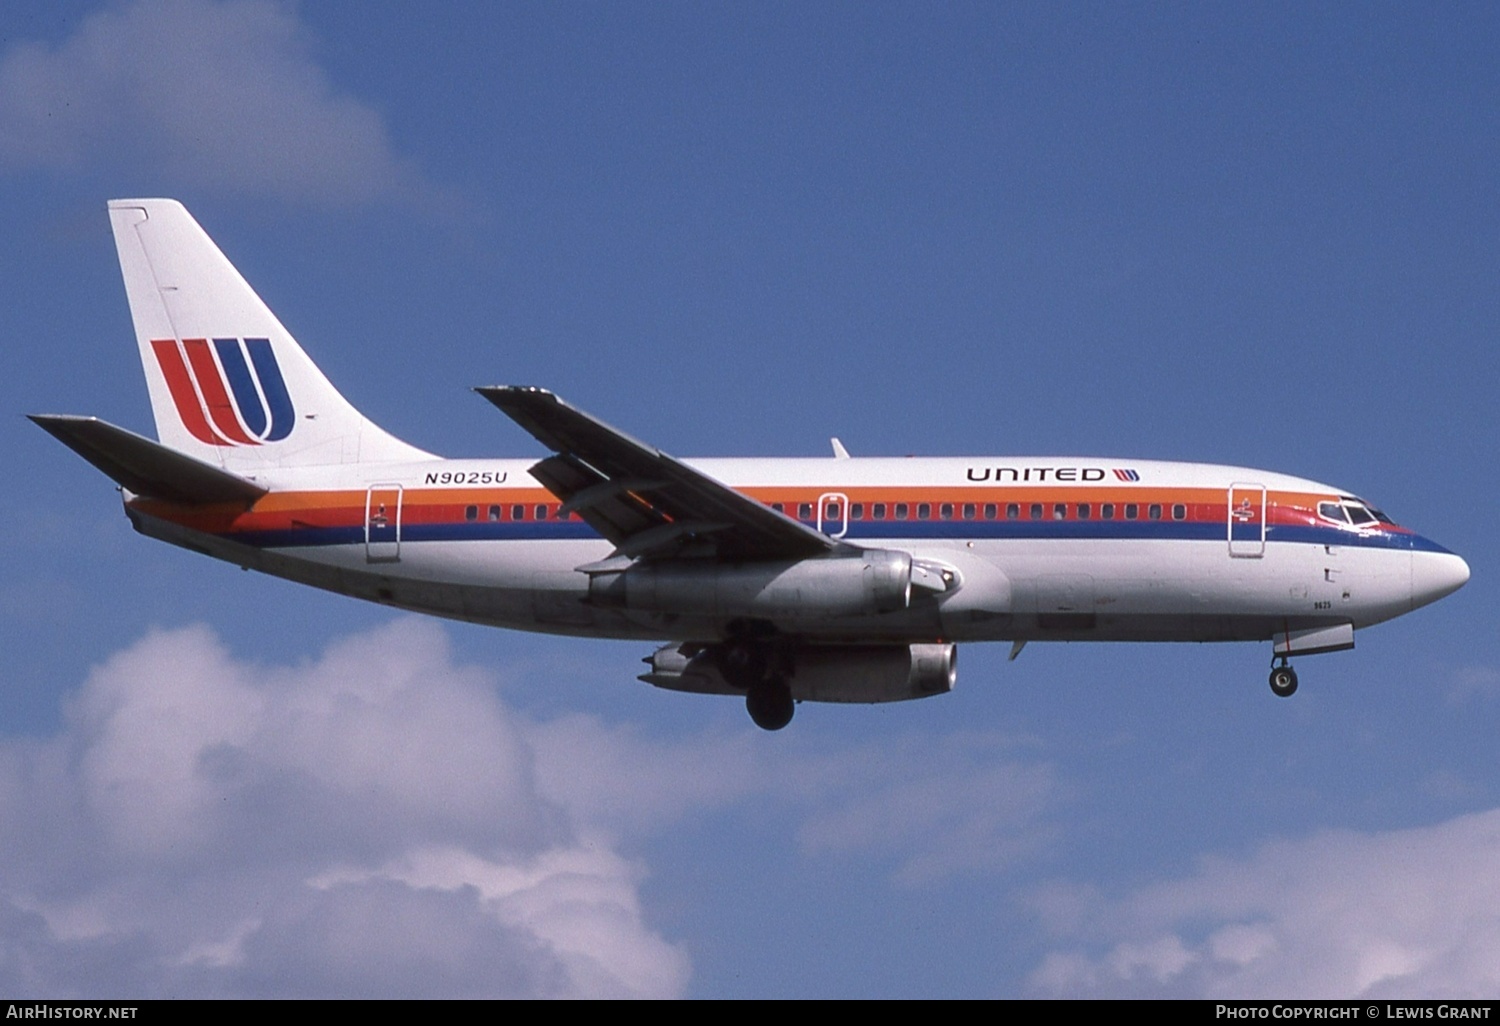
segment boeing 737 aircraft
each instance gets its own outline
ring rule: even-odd
[[[91,417],[36,415],[31,419],[121,485],[125,512],[138,532],[248,568],[407,610],[522,630],[660,642],[642,679],[663,689],[743,696],[754,723],[772,731],[788,724],[797,701],[886,702],[945,693],[955,685],[957,642],[1011,641],[1013,658],[1028,641],[1271,641],[1271,690],[1286,697],[1298,688],[1290,657],[1352,648],[1356,632],[1455,592],[1470,576],[1465,560],[1402,526],[1346,490],[1281,474],[1230,466],[1090,458],[851,458],[835,439],[831,458],[677,460],[537,388],[501,386],[476,389],[551,452],[543,459],[445,460],[383,432],[342,397],[186,210],[171,199],[113,200],[109,213],[155,419],[158,442]]]

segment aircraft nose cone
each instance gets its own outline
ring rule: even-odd
[[[1414,552],[1412,567],[1412,604],[1414,608],[1434,602],[1459,589],[1470,579],[1470,567],[1461,557],[1449,552]]]

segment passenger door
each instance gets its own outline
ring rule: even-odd
[[[818,498],[816,515],[817,519],[816,528],[820,531],[834,538],[843,538],[848,528],[849,503],[847,495],[840,493],[825,493]]]
[[[395,484],[374,485],[368,489],[365,511],[365,537],[367,562],[374,563],[400,561],[400,530],[403,493],[400,485]]]
[[[1265,547],[1267,498],[1266,487],[1255,483],[1233,483],[1228,490],[1227,531],[1229,554],[1232,558],[1259,558],[1263,556]]]

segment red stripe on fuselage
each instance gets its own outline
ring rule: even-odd
[[[905,525],[946,523],[992,529],[1000,525],[1093,523],[1101,527],[1152,523],[1148,508],[1153,501],[1164,506],[1159,523],[1212,524],[1222,533],[1229,511],[1221,489],[1186,488],[1128,489],[1128,498],[1141,506],[1134,521],[1126,518],[1120,489],[1106,488],[1081,494],[1073,489],[1061,520],[1053,514],[1058,491],[1049,489],[1008,496],[998,503],[995,518],[984,518],[982,499],[973,518],[962,516],[962,491],[882,485],[870,488],[848,488],[851,503],[862,505],[861,515],[848,521],[865,529],[887,529],[897,537]],[[249,510],[226,507],[206,511],[159,504],[157,515],[211,533],[232,534],[241,531],[316,529],[358,526],[366,519],[366,489],[352,490],[279,492],[264,497]],[[557,498],[538,488],[454,489],[410,488],[403,493],[402,526],[473,523],[577,524],[578,514],[559,520]],[[1333,501],[1324,493],[1270,493],[1267,505],[1267,526],[1339,527],[1315,515],[1316,501]],[[794,518],[802,501],[815,508],[820,489],[753,489],[753,497],[768,504],[774,497]],[[907,505],[907,517],[874,519],[872,507],[877,500],[892,508],[898,503]],[[1365,525],[1361,533],[1409,534],[1409,530],[1392,524]],[[956,501],[954,513],[944,519],[934,493]],[[1173,501],[1186,505],[1186,518],[1179,521],[1170,516]],[[1009,500],[1021,504],[1020,516],[1013,520],[1004,515]],[[1107,501],[1116,504],[1115,517],[1105,521],[1100,508]],[[916,515],[920,502],[932,502],[927,520],[919,520]],[[1033,501],[1044,506],[1042,518],[1031,520],[1029,507]],[[1078,517],[1078,502],[1092,503],[1090,518]],[[497,520],[490,520],[490,507],[496,507]],[[542,518],[535,516],[539,506],[546,510]],[[974,490],[970,496],[995,495]],[[522,517],[513,517],[518,506]]]

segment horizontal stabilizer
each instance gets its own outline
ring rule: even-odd
[[[123,487],[136,494],[186,504],[204,504],[234,502],[250,503],[267,493],[266,489],[242,478],[129,431],[93,417],[58,415],[28,415],[30,419]]]

